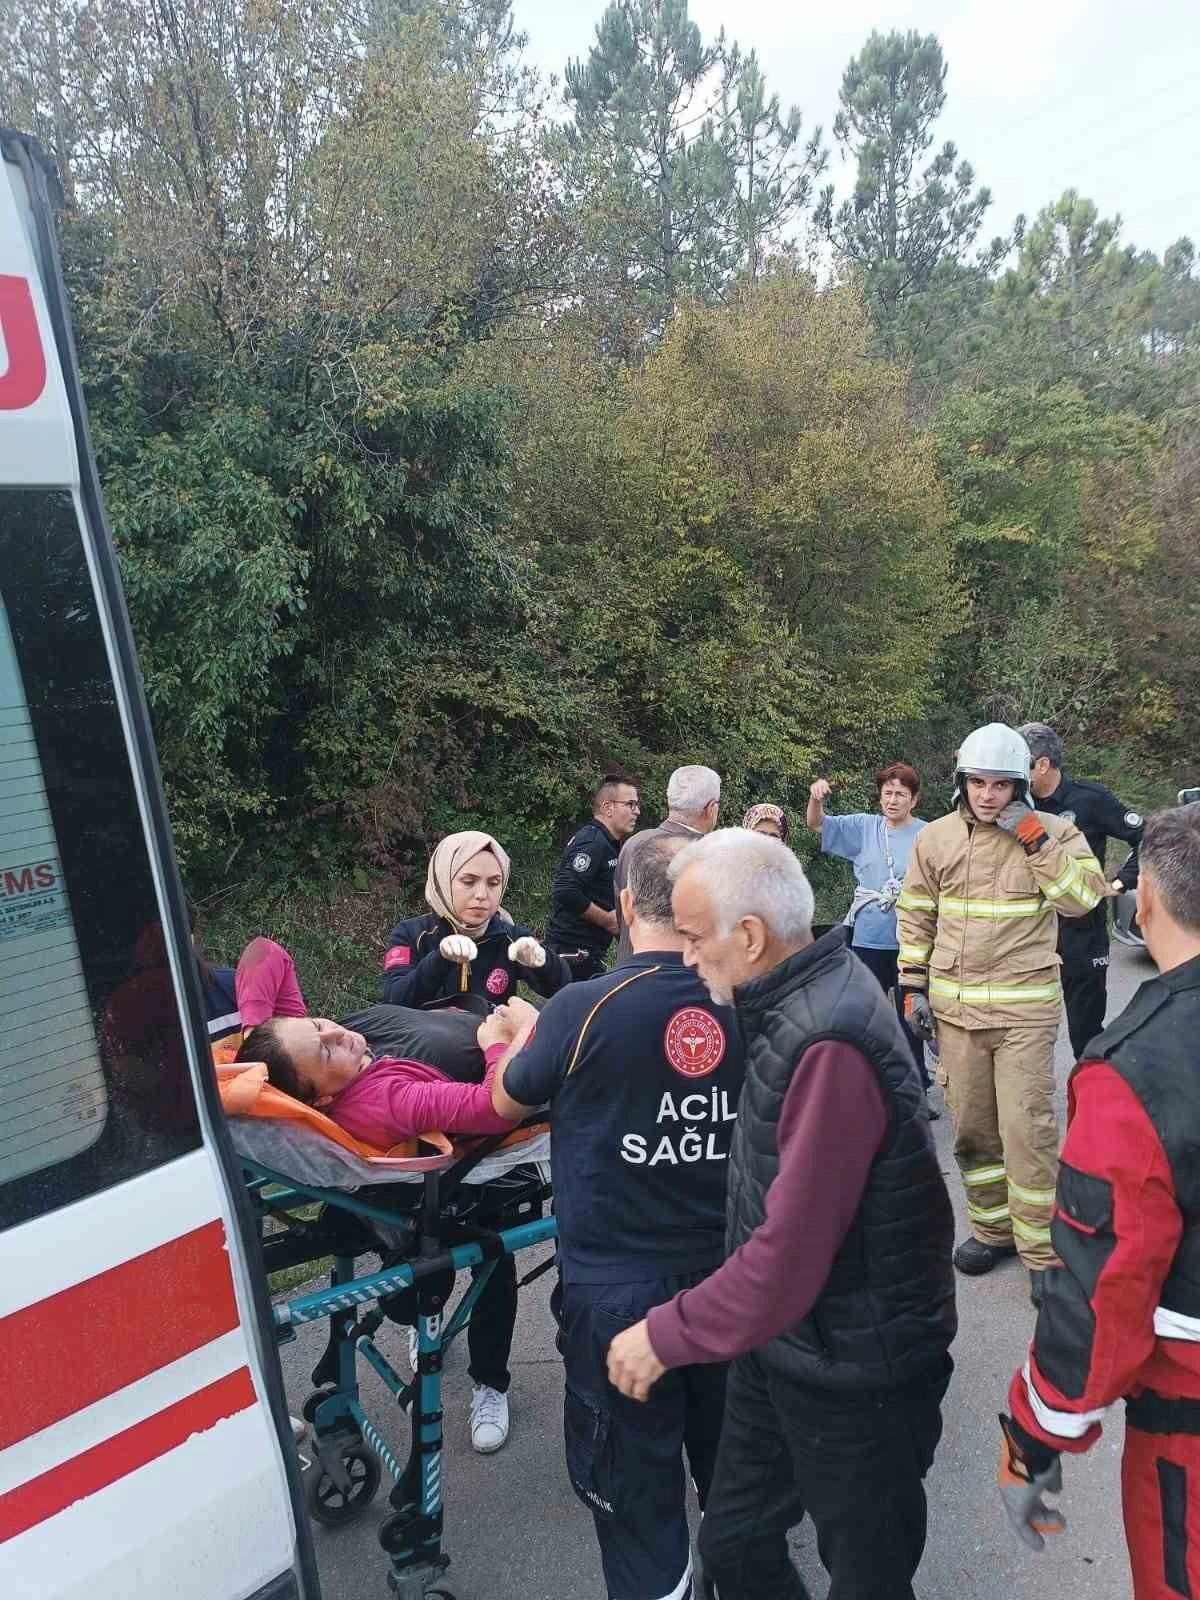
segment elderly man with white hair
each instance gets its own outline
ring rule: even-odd
[[[627,961],[632,953],[629,932],[621,916],[620,905],[621,891],[628,885],[631,860],[651,839],[667,837],[680,837],[691,840],[704,836],[714,829],[718,819],[721,790],[721,777],[714,769],[701,765],[684,765],[672,771],[667,786],[668,817],[659,826],[634,835],[625,842],[618,859],[614,877],[618,932],[617,964]]]
[[[746,1051],[746,1078],[730,1156],[725,1263],[703,1282],[659,1306],[611,1342],[609,1378],[623,1393],[643,1399],[663,1373],[681,1366],[732,1360],[719,1456],[699,1540],[709,1594],[724,1600],[803,1600],[806,1591],[787,1554],[786,1531],[809,1512],[835,1600],[909,1600],[927,1529],[923,1480],[938,1442],[955,1327],[951,1206],[932,1143],[919,1076],[898,1020],[871,973],[851,954],[841,928],[813,941],[813,894],[799,862],[782,843],[731,828],[684,848],[673,863],[673,911],[687,964],[696,968],[715,1002],[734,1004]]]

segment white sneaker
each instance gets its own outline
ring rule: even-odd
[[[303,1443],[308,1431],[308,1426],[305,1421],[294,1416],[288,1416],[294,1440],[297,1446]]]
[[[510,1427],[510,1414],[508,1396],[484,1385],[474,1385],[470,1411],[470,1428],[472,1445],[476,1452],[483,1454],[493,1453],[502,1448],[508,1438]]]

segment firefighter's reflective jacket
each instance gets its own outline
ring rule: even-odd
[[[934,1016],[956,1026],[979,1029],[1058,1021],[1061,998],[1057,915],[1082,916],[1097,907],[1106,891],[1102,871],[1081,831],[1064,819],[1037,812],[1046,838],[1032,851],[995,823],[979,823],[964,805],[927,826],[915,840],[898,908],[900,986],[927,991]]]

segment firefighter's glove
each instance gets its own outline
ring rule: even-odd
[[[537,939],[531,936],[524,936],[509,944],[508,955],[510,961],[525,968],[540,969],[545,965],[547,957],[545,949]]]
[[[1058,1495],[1062,1489],[1061,1459],[1057,1453],[1024,1435],[1008,1416],[1001,1415],[999,1419],[1003,1435],[997,1481],[1002,1502],[1009,1521],[1018,1538],[1036,1553],[1045,1548],[1045,1536],[1060,1533],[1066,1529],[1066,1519],[1057,1509],[1047,1506],[1044,1494]]]
[[[1017,838],[1029,855],[1037,853],[1047,841],[1048,836],[1036,811],[1023,801],[1014,800],[1002,809],[996,817],[997,825]]]
[[[478,950],[474,941],[465,935],[456,934],[444,937],[439,946],[439,953],[446,961],[461,964],[468,964],[474,962],[478,954]]]
[[[904,1018],[911,1031],[918,1037],[924,1040],[931,1040],[935,1037],[936,1024],[928,998],[924,993],[907,990],[904,1001]]]

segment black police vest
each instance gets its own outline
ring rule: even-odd
[[[893,1388],[919,1376],[945,1355],[956,1331],[952,1254],[953,1214],[932,1142],[921,1083],[892,1006],[871,973],[847,947],[840,927],[737,993],[736,1004],[747,1053],[745,1083],[731,1156],[727,1248],[732,1253],[765,1218],[765,1196],[778,1171],[777,1122],[796,1064],[809,1046],[824,1039],[842,1039],[862,1052],[875,1070],[888,1113],[889,1131],[870,1169],[861,1204],[810,1315],[759,1353],[771,1366],[800,1383],[822,1389]]]
[[[1108,833],[1098,815],[1108,793],[1101,786],[1063,776],[1055,795],[1035,802],[1038,809],[1053,815],[1068,815],[1085,837],[1093,855],[1104,869]],[[1092,970],[1097,958],[1107,957],[1110,948],[1108,902],[1103,898],[1095,908],[1079,917],[1059,917],[1059,952],[1067,973],[1082,973]]]
[[[729,1151],[743,1077],[743,1053],[733,1011],[713,1005],[704,986],[676,954],[637,955],[614,972],[573,988],[588,990],[588,1013],[568,1053],[565,1076],[552,1105],[552,1159],[563,1278],[568,1282],[617,1283],[708,1272],[722,1262]]]
[[[1161,1294],[1160,1307],[1187,1318],[1200,1320],[1200,1115],[1200,1067],[1196,1054],[1196,1041],[1200,1036],[1200,961],[1199,957],[1142,985],[1122,1015],[1089,1046],[1084,1059],[1104,1059],[1125,1079],[1145,1109],[1167,1156],[1173,1178],[1176,1202],[1184,1223],[1181,1240]]]

